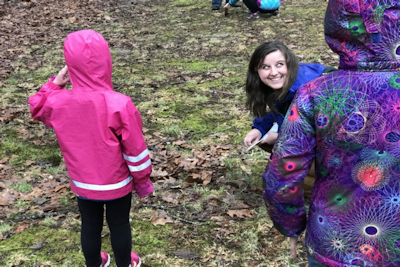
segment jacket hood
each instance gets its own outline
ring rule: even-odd
[[[68,67],[68,71],[73,90],[86,91],[96,91],[113,90],[111,76],[112,78],[112,61],[110,52],[107,41],[103,37],[102,35],[92,30],[81,30],[68,35],[64,43],[64,54],[66,63]]]
[[[329,0],[327,11],[325,17],[325,34],[326,40],[331,49],[340,56],[340,60],[339,69],[352,70],[369,70],[373,71],[390,70],[400,70],[400,0]]]

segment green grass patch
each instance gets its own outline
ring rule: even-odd
[[[28,141],[21,140],[17,132],[13,131],[1,131],[3,135],[0,139],[0,158],[8,157],[11,155],[17,155],[10,162],[11,165],[22,165],[25,161],[29,160],[34,161],[40,161],[49,163],[55,166],[59,165],[62,158],[62,156],[57,143],[54,139],[54,142],[49,144],[41,145],[36,145]]]
[[[46,262],[51,266],[85,266],[83,254],[80,251],[80,233],[74,229],[58,229],[44,225],[31,227],[20,233],[16,234],[5,240],[3,240],[0,246],[0,266],[12,266],[27,267],[36,266],[37,262]],[[43,242],[43,248],[36,250],[28,249],[32,246],[41,242]],[[7,252],[12,250],[16,251],[12,255]]]
[[[2,223],[0,223],[0,232],[3,234],[11,230],[12,228],[12,226],[8,224]]]
[[[27,181],[23,180],[14,185],[11,185],[10,188],[15,190],[21,193],[30,193],[32,191],[33,187]],[[17,204],[20,208],[24,202],[23,200],[22,202],[18,202]],[[18,203],[19,203],[21,204],[18,205]]]

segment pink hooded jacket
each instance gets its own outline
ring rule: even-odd
[[[110,200],[125,196],[135,188],[139,196],[146,196],[154,190],[149,178],[152,170],[149,152],[142,134],[142,120],[138,111],[129,97],[114,91],[111,79],[112,71],[112,60],[108,44],[100,34],[92,30],[82,30],[68,35],[64,44],[64,54],[73,90],[63,89],[52,82],[54,78],[42,86],[39,92],[29,98],[30,110],[33,118],[42,121],[46,126],[54,128],[70,177],[71,188],[80,197],[95,200]]]

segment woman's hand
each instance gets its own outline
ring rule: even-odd
[[[223,8],[226,9],[228,9],[232,6],[228,3],[226,3]]]
[[[54,84],[56,84],[62,88],[69,82],[69,77],[67,77],[68,72],[68,68],[66,65],[64,68],[60,70],[56,77],[53,81]]]
[[[257,129],[252,129],[246,136],[244,140],[244,145],[247,147],[251,146],[252,144],[260,139],[262,135],[260,131]]]
[[[277,139],[279,134],[276,132],[270,132],[272,131],[268,132],[268,136],[262,141],[258,144],[263,144],[265,143],[270,145],[274,145]]]

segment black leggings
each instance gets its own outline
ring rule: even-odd
[[[102,263],[100,255],[101,247],[101,234],[103,226],[104,216],[104,204],[106,207],[106,218],[110,231],[111,243],[117,266],[125,267],[131,265],[131,259],[130,254],[132,246],[132,241],[131,230],[129,220],[129,214],[131,206],[131,202],[132,194],[130,193],[124,197],[110,201],[99,201],[86,200],[78,198],[78,204],[81,215],[82,226],[81,227],[81,244],[83,253],[85,257],[87,267],[99,267]]]
[[[244,3],[250,11],[252,13],[258,12],[263,13],[272,13],[276,11],[274,10],[268,10],[260,9],[257,4],[257,0],[243,0]]]

